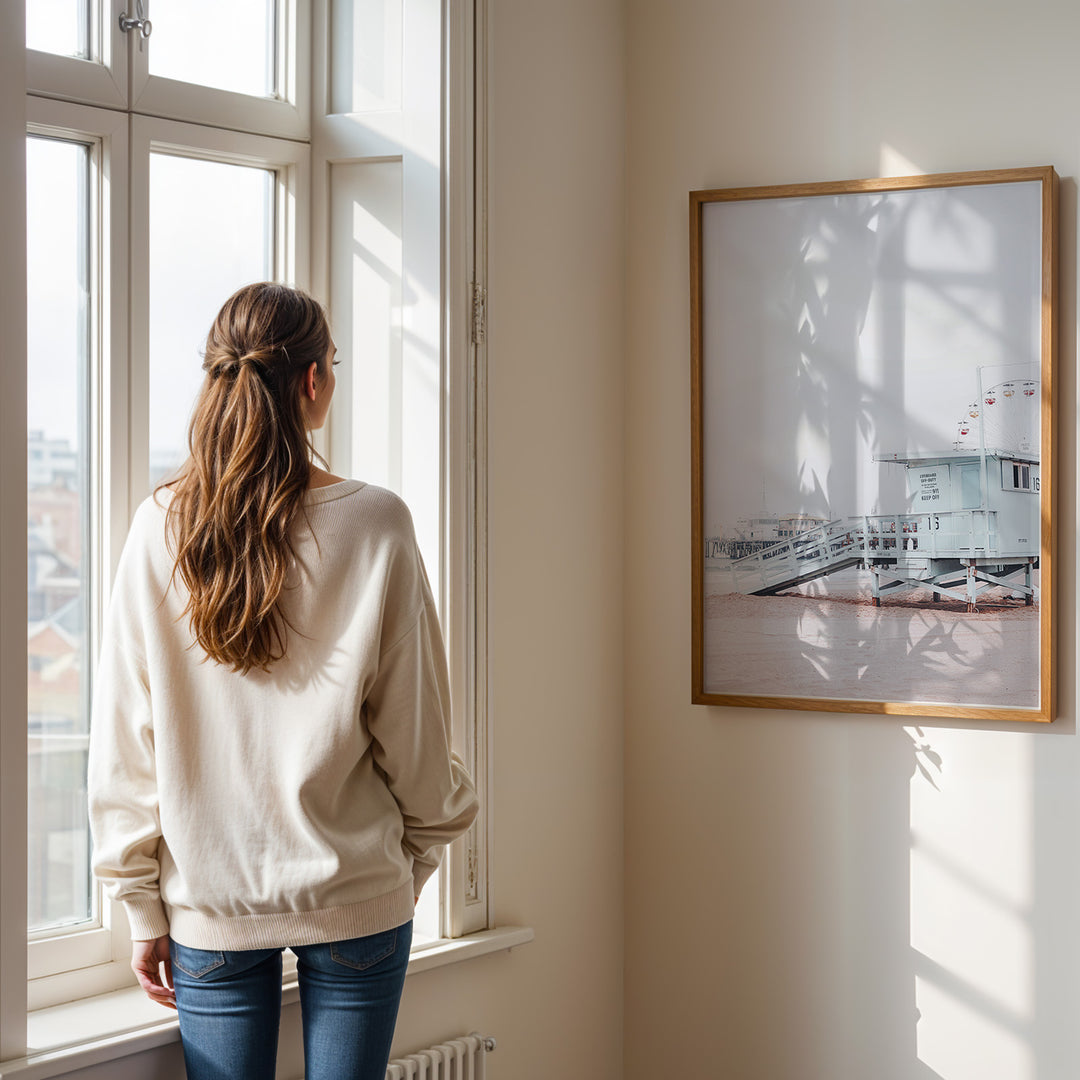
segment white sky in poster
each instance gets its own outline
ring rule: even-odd
[[[903,467],[873,462],[875,453],[930,453],[952,448],[961,412],[977,397],[977,368],[982,366],[984,389],[1007,379],[1038,378],[1040,313],[1041,184],[1035,182],[853,195],[706,204],[703,215],[703,459],[705,536],[717,536],[750,514],[803,512],[833,518],[854,514],[903,512],[907,507]]]

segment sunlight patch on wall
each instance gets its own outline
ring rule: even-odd
[[[886,177],[924,175],[926,171],[914,163],[893,146],[883,142],[880,153],[879,176]]]
[[[911,943],[916,981],[918,1054],[923,1062],[947,1080],[1026,1080],[1035,1076],[1029,1037],[1034,1009],[1034,946],[1030,918],[1033,903],[1031,743],[1028,736],[939,730],[915,736],[917,767],[911,785]]]
[[[1026,1038],[995,1023],[977,1006],[959,995],[942,988],[932,980],[916,977],[916,991],[921,1017],[918,1028],[918,1059],[944,1080],[1034,1080],[1035,1072],[1032,1050]],[[927,1016],[934,1016],[934,1024],[927,1025]]]

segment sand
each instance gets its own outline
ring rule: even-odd
[[[996,588],[980,599],[978,614],[969,614],[964,603],[950,600],[933,605],[929,591],[904,592],[884,598],[880,608],[873,606],[868,573],[852,570],[777,596],[755,596],[720,591],[722,578],[711,583],[706,573],[704,664],[706,692],[969,705],[1037,707],[1039,698],[1039,606],[1028,607]]]

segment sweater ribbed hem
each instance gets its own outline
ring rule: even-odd
[[[169,907],[170,935],[177,942],[190,948],[234,951],[320,944],[371,935],[402,925],[413,917],[415,907],[412,877],[392,892],[353,904],[313,911],[293,911],[238,915],[207,914],[177,907]]]

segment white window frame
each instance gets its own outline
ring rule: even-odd
[[[286,179],[277,229],[294,229],[295,245],[277,237],[278,276],[308,285],[308,209],[318,221],[319,197],[311,201],[311,176],[306,160],[308,49],[290,60],[296,91],[291,119],[280,109],[277,123],[246,109],[253,99],[214,90],[190,99],[200,125],[135,114],[155,101],[155,81],[129,63],[138,46],[112,32],[123,0],[102,0],[94,61],[63,58],[16,47],[24,38],[22,1],[0,14],[0,59],[18,57],[0,77],[0,93],[27,89],[27,118],[34,128],[93,142],[107,167],[108,185],[100,189],[101,253],[109,252],[112,279],[101,276],[97,433],[111,442],[95,448],[112,463],[108,475],[98,472],[100,503],[96,526],[101,573],[111,579],[134,506],[146,491],[146,373],[131,358],[146,354],[146,315],[145,230],[129,229],[129,221],[145,220],[149,148],[273,167]],[[444,867],[443,935],[452,938],[484,930],[491,922],[491,876],[488,869],[490,768],[486,650],[486,353],[482,319],[474,319],[474,296],[484,297],[486,174],[486,0],[444,0],[443,173],[442,177],[443,257],[442,586],[455,706],[455,739],[480,789],[483,811],[468,836],[453,846]],[[105,937],[122,919],[118,909],[102,911],[100,928],[57,935],[27,946],[25,876],[8,873],[0,891],[0,1062],[25,1053],[27,974],[32,975],[30,1007],[91,996],[131,982],[126,936]],[[0,616],[3,675],[0,792],[0,866],[26,865],[25,528],[15,508],[25,484],[26,428],[21,394],[13,393],[4,409],[0,579],[5,600]],[[529,931],[490,931],[439,952],[435,945],[412,963],[418,970],[530,939]],[[281,10],[295,22],[297,43],[309,41],[309,0],[286,0]],[[25,311],[25,290],[17,273],[1,305],[13,325]],[[25,161],[10,159],[7,171],[0,167],[0,185],[8,196],[25,188]],[[25,328],[5,335],[17,369],[25,355]],[[10,250],[22,250],[25,235],[15,228]],[[240,122],[255,132],[209,129]],[[55,970],[79,950],[74,970]]]

